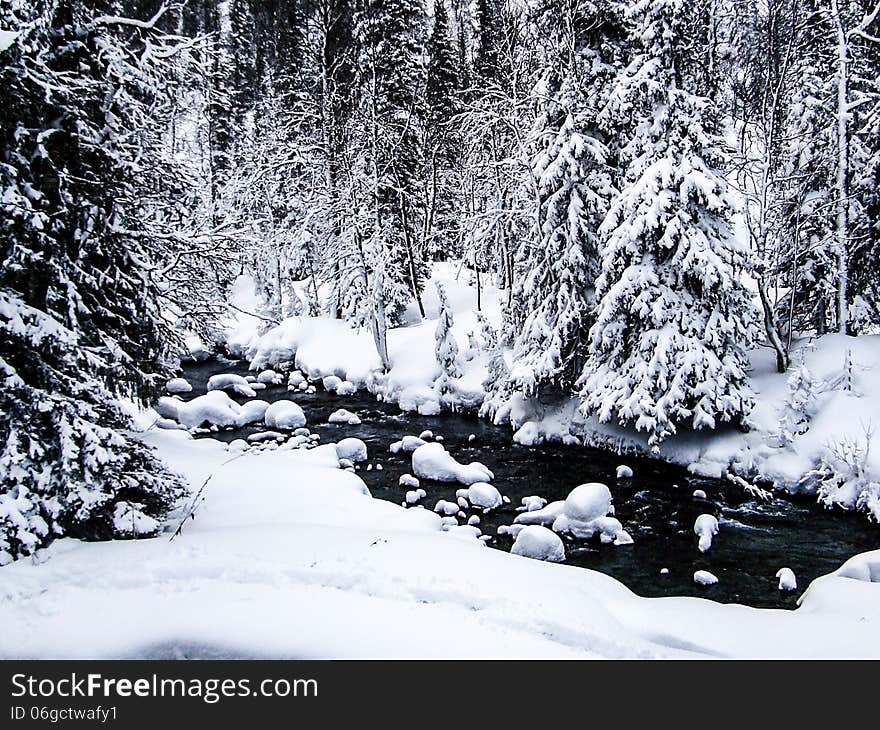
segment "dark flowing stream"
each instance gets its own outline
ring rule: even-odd
[[[480,516],[482,533],[491,536],[490,547],[508,551],[513,539],[496,533],[498,526],[512,524],[523,496],[537,495],[551,501],[564,499],[576,485],[594,480],[608,484],[612,493],[617,517],[636,542],[625,547],[566,539],[567,563],[610,574],[641,596],[691,595],[759,607],[795,608],[797,598],[814,578],[832,571],[854,554],[880,547],[880,530],[862,515],[821,509],[812,498],[777,496],[769,502],[756,500],[728,482],[695,477],[682,468],[654,460],[588,448],[551,445],[529,448],[512,443],[511,430],[470,415],[447,413],[432,417],[402,412],[396,405],[379,402],[366,389],[342,398],[324,391],[318,382],[315,394],[289,393],[285,385],[269,387],[256,397],[270,402],[290,398],[302,407],[308,420],[307,427],[325,443],[353,436],[366,442],[370,459],[357,470],[374,497],[402,504],[406,489],[398,485],[399,476],[411,472],[411,454],[391,454],[388,446],[405,435],[430,430],[444,438],[444,446],[458,462],[481,461],[495,473],[493,483],[511,502],[485,516],[479,511],[466,511]],[[215,373],[251,374],[243,361],[214,360],[184,367],[184,375],[194,387],[185,400],[204,394],[208,378]],[[703,512],[717,516],[721,526],[710,551],[701,555],[693,530],[694,520]],[[463,485],[420,480],[428,495],[421,503],[430,510],[439,499],[455,500],[455,491]],[[227,442],[266,430],[260,423],[204,435]],[[798,578],[798,591],[780,592],[775,574],[782,567],[790,567]],[[359,415],[362,424],[327,424],[328,415],[341,407]],[[703,587],[693,584],[693,572],[699,569],[709,570],[720,579],[716,585]],[[635,471],[632,479],[616,480],[617,465],[627,464]],[[693,498],[695,489],[703,489],[708,499]]]

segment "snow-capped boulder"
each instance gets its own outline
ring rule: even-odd
[[[430,430],[425,430],[420,433],[418,438],[424,442],[426,441],[433,440],[434,436],[433,432]]]
[[[401,439],[401,449],[405,452],[409,453],[413,452],[418,448],[427,442],[419,437],[407,435]]]
[[[564,508],[564,514],[572,521],[588,522],[604,516],[611,512],[612,498],[610,491],[606,485],[598,482],[593,482],[580,485],[574,488],[565,499]]]
[[[166,383],[166,391],[170,394],[180,394],[192,392],[192,385],[184,378],[173,378]]]
[[[270,369],[261,372],[257,377],[257,382],[266,385],[280,385],[283,381],[283,376],[275,371]]]
[[[421,498],[420,494],[415,490],[410,490],[406,492],[405,499],[406,505],[413,505],[419,502]]]
[[[236,425],[242,408],[223,391],[214,390],[185,403],[180,402],[177,407],[177,420],[188,429],[194,429],[206,424],[223,428]]]
[[[619,465],[616,470],[616,477],[618,480],[625,479],[631,479],[633,476],[633,470],[627,465]]]
[[[356,414],[344,409],[338,409],[331,414],[328,419],[328,423],[342,423],[350,425],[357,425],[361,424],[361,419]]]
[[[515,511],[522,512],[530,512],[542,509],[547,504],[547,500],[538,496],[528,496],[521,499],[521,506],[517,507]]]
[[[367,446],[361,439],[355,438],[345,438],[336,443],[336,450],[339,458],[346,458],[356,462],[361,462],[366,461],[368,457]]]
[[[498,490],[490,484],[483,482],[477,482],[470,485],[467,491],[467,501],[474,506],[489,510],[499,507],[502,503],[502,497]]]
[[[707,514],[702,514],[696,520],[694,526],[694,532],[699,538],[698,545],[700,552],[707,552],[711,547],[714,536],[718,533],[719,527],[718,520],[714,516]]]
[[[204,344],[198,336],[193,335],[185,338],[184,343],[188,353],[189,359],[198,362],[205,361],[211,358],[213,355],[212,351]]]
[[[510,552],[525,557],[552,562],[563,562],[565,558],[564,544],[557,534],[545,527],[538,525],[525,526],[518,532]]]
[[[433,442],[420,445],[412,454],[412,470],[417,477],[446,482],[456,481],[468,485],[478,482],[489,482],[494,478],[494,474],[486,467],[478,462],[473,462],[467,465],[460,464],[449,454],[440,443]]]
[[[399,479],[399,486],[407,488],[416,489],[420,486],[419,480],[415,477],[409,474],[403,474]]]
[[[264,419],[266,411],[270,405],[268,402],[261,400],[250,400],[241,406],[236,422],[238,427],[262,421]]]
[[[537,423],[529,421],[525,423],[514,433],[513,438],[514,443],[529,447],[541,445],[546,440]]]
[[[797,590],[797,582],[795,574],[790,568],[783,567],[776,573],[776,577],[779,579],[778,588],[783,591],[793,591]]]
[[[342,379],[334,375],[323,377],[322,384],[325,390],[329,392],[335,392],[340,384],[342,383]]]
[[[707,495],[705,491],[701,489],[697,489],[692,493],[693,498],[707,500]]]
[[[177,421],[180,407],[185,403],[178,398],[162,396],[157,401],[153,408],[160,417]]]
[[[557,518],[562,514],[565,504],[563,500],[559,500],[550,503],[540,509],[536,510],[528,511],[518,514],[514,520],[514,524],[521,524],[525,525],[532,524],[540,524],[546,526],[552,525]]]
[[[306,417],[301,407],[295,402],[288,400],[280,400],[271,404],[265,412],[264,421],[266,426],[273,429],[292,430],[305,426],[306,422]]]
[[[264,431],[257,433],[251,434],[247,437],[247,441],[251,443],[259,443],[278,442],[283,441],[285,437],[282,433],[275,431]]]
[[[288,388],[292,390],[299,389],[302,384],[307,383],[305,376],[298,370],[294,370],[296,371],[291,372],[288,378]]]
[[[244,377],[236,374],[224,373],[226,374],[218,374],[210,377],[207,383],[207,391],[220,391],[231,390],[236,393],[245,397],[255,397],[256,392]]]
[[[613,542],[614,546],[621,546],[634,544],[634,541],[631,535],[624,529],[621,529],[616,532]]]
[[[694,573],[693,578],[695,584],[705,586],[713,585],[719,582],[719,580],[715,575],[708,571],[704,570],[699,570]]]
[[[341,396],[349,396],[354,394],[357,392],[357,388],[352,381],[344,380],[336,386],[336,395]]]
[[[456,515],[459,511],[459,506],[456,502],[452,502],[442,499],[435,504],[434,511],[440,514],[448,516]]]

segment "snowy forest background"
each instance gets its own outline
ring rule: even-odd
[[[794,372],[791,429],[800,428],[797,394],[810,391],[810,379],[791,352],[803,335],[876,333],[880,324],[880,7],[871,0],[446,0],[191,0],[187,2],[4,0],[0,6],[0,208],[0,370],[0,564],[45,544],[56,533],[96,538],[112,534],[113,504],[128,499],[159,515],[183,493],[183,484],[125,430],[130,422],[119,397],[151,404],[186,354],[185,334],[218,343],[234,280],[244,272],[254,277],[262,296],[258,315],[268,328],[290,316],[330,317],[370,331],[382,366],[392,367],[386,336],[414,301],[419,310],[433,261],[461,260],[478,291],[488,278],[504,293],[501,327],[484,322],[478,341],[490,360],[483,412],[490,415],[512,397],[575,396],[583,414],[645,432],[655,448],[678,430],[744,423],[753,407],[748,356],[753,347],[771,347],[779,372]],[[438,333],[437,359],[447,378],[457,376],[457,344]]]

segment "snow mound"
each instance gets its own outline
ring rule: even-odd
[[[302,427],[306,425],[306,418],[302,409],[299,405],[292,401],[288,400],[280,400],[271,404],[265,412],[264,419],[265,425],[269,428],[285,430],[292,430]]]
[[[695,584],[705,586],[713,585],[719,582],[719,580],[715,575],[708,571],[704,570],[697,570],[692,577]]]
[[[712,546],[713,537],[718,533],[719,525],[717,518],[712,515],[706,514],[702,514],[696,520],[694,526],[694,532],[699,538],[698,545],[700,552],[706,553]]]
[[[403,474],[399,479],[399,486],[408,488],[417,489],[420,485],[419,480],[415,477],[409,474]]]
[[[328,423],[342,423],[350,425],[357,425],[361,424],[361,419],[355,414],[345,409],[338,409],[331,414],[328,419]]]
[[[610,491],[606,485],[598,482],[593,482],[580,485],[574,488],[565,499],[564,514],[571,520],[575,521],[588,522],[604,516],[611,512],[612,498]]]
[[[528,421],[519,428],[513,435],[513,441],[518,444],[530,447],[540,445],[544,443],[545,437],[538,424],[532,421]]]
[[[426,443],[426,441],[420,437],[410,435],[406,435],[401,440],[401,449],[405,452],[409,453],[413,452],[418,448]]]
[[[467,491],[467,500],[476,507],[481,507],[486,511],[499,507],[502,503],[502,497],[498,490],[490,484],[483,482],[477,482],[470,485]]]
[[[348,459],[354,462],[361,462],[366,461],[368,457],[367,446],[363,441],[357,438],[345,438],[336,443],[336,451],[340,459]]]
[[[621,479],[631,479],[633,476],[633,470],[629,466],[625,465],[619,465],[616,470],[616,478],[620,480]]]
[[[707,495],[705,491],[701,489],[697,489],[692,494],[693,498],[698,499],[703,499],[703,500],[707,499]]]
[[[412,454],[412,470],[417,477],[425,478],[445,482],[451,482],[456,481],[468,485],[480,482],[489,482],[494,478],[494,474],[486,467],[477,461],[467,465],[460,464],[448,453],[440,443],[433,442],[420,445]]]
[[[613,544],[616,546],[621,546],[634,544],[634,541],[631,535],[624,529],[619,529],[615,534]]]
[[[434,509],[435,512],[441,514],[448,516],[456,515],[461,510],[457,502],[453,502],[442,499],[436,502]]]
[[[184,378],[173,378],[166,383],[166,391],[170,394],[177,394],[188,393],[192,391],[192,385]]]
[[[213,352],[204,344],[198,336],[194,335],[185,338],[184,343],[190,360],[198,362],[205,361],[209,359],[213,356]]]
[[[776,577],[779,579],[778,588],[783,591],[793,591],[797,589],[797,582],[795,574],[790,568],[783,567],[776,573]]]
[[[240,395],[247,397],[255,397],[256,392],[244,377],[234,374],[218,374],[210,377],[207,383],[207,391],[226,390],[231,390]]]
[[[564,544],[557,534],[545,527],[538,525],[530,525],[522,528],[516,536],[515,541],[510,551],[513,554],[534,559],[552,562],[563,562],[565,558]]]

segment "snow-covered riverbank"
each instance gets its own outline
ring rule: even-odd
[[[880,520],[880,448],[871,448],[872,432],[880,405],[880,336],[847,337],[831,335],[801,342],[793,352],[794,371],[784,375],[777,374],[771,349],[760,349],[752,352],[751,384],[757,403],[749,418],[749,432],[732,427],[694,432],[682,431],[661,444],[656,455],[705,476],[723,477],[730,473],[765,486],[815,494],[824,504],[862,510],[875,520]],[[342,321],[325,318],[293,317],[260,334],[261,319],[239,314],[229,322],[226,346],[232,353],[247,359],[256,371],[266,367],[299,368],[312,380],[334,374],[399,405],[405,410],[429,414],[452,408],[478,409],[498,423],[510,423],[516,442],[528,445],[551,441],[610,447],[619,451],[649,452],[646,435],[579,416],[575,399],[548,402],[516,395],[506,400],[488,398],[483,384],[488,376],[492,352],[487,352],[477,312],[473,273],[453,263],[435,264],[434,279],[445,285],[454,317],[453,333],[460,347],[457,362],[462,377],[442,379],[434,351],[439,304],[432,284],[425,288],[425,321],[411,307],[406,325],[390,330],[387,337],[393,367],[383,376],[371,335],[365,330],[356,331]],[[481,289],[481,314],[496,329],[501,319],[501,293],[484,277]],[[244,281],[237,290],[242,310],[255,306]],[[508,367],[516,367],[509,352],[504,353]]]
[[[185,432],[152,430],[143,435],[165,461],[186,476],[194,493],[207,481],[195,515],[173,541],[169,539],[186,507],[157,538],[99,543],[59,540],[41,555],[41,565],[24,559],[4,568],[0,588],[1,657],[255,656],[260,657],[553,657],[880,656],[879,551],[854,559],[838,574],[815,580],[796,611],[756,609],[692,598],[642,599],[611,578],[596,572],[514,556],[486,548],[479,540],[440,531],[440,517],[427,510],[407,509],[370,497],[359,476],[340,469],[335,447],[329,444],[309,450],[231,452],[214,439],[196,440]]]

